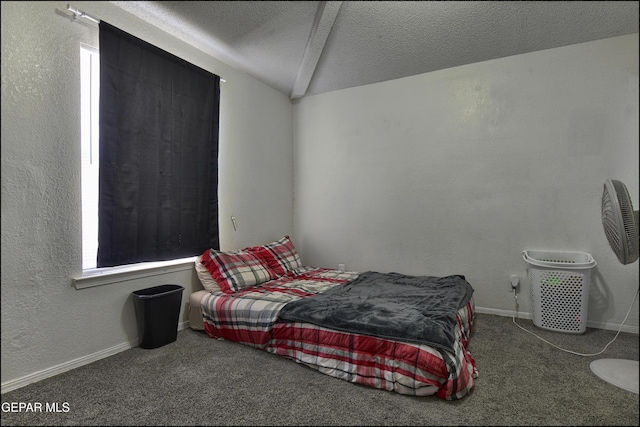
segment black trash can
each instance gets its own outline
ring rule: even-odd
[[[134,304],[137,320],[139,343],[140,347],[146,349],[153,349],[170,343],[176,341],[177,337],[177,331],[182,295],[184,287],[173,284],[166,284],[135,291],[133,292]]]

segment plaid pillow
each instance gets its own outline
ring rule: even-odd
[[[245,288],[257,285],[276,278],[277,277],[258,256],[247,251],[228,251],[224,252],[211,249],[204,252],[202,256],[202,263],[207,269],[222,291],[226,293],[235,293]]]
[[[271,243],[247,249],[256,254],[264,260],[269,268],[278,276],[283,276],[288,272],[297,268],[302,267],[302,263],[295,247],[289,236],[284,237]]]

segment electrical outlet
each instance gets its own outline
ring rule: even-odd
[[[345,264],[343,263],[339,263],[338,266],[338,270],[343,271],[345,271]]]
[[[514,290],[518,291],[517,290],[519,285],[520,280],[519,276],[515,275],[511,275],[510,278],[510,289],[509,287],[510,292]]]

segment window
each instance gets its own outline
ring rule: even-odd
[[[86,45],[81,45],[80,53],[81,63],[81,178],[82,238],[82,270],[97,269],[98,233],[99,165],[99,94],[100,72],[99,53],[97,49]],[[162,265],[158,263],[147,263],[149,267],[156,267]]]
[[[96,268],[96,261],[98,245],[98,209],[99,167],[99,140],[98,136],[99,116],[99,55],[97,49],[81,44],[81,140],[82,224],[82,264],[83,270]]]
[[[81,45],[81,155],[82,261],[83,276],[104,273],[96,270],[106,267],[146,268],[142,263],[172,262],[190,258],[210,247],[218,249],[217,198],[217,170],[219,95],[219,77],[105,23],[100,22],[100,49]]]

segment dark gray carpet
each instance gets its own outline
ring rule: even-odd
[[[639,425],[639,396],[608,384],[591,373],[589,363],[596,358],[622,358],[638,360],[638,334],[621,334],[602,356],[585,358],[560,351],[517,328],[511,318],[478,314],[469,349],[477,362],[479,374],[474,391],[462,400],[451,402],[432,397],[417,398],[361,386],[327,376],[311,369],[260,350],[229,342],[210,339],[203,333],[188,329],[179,332],[177,342],[152,350],[134,348],[110,357],[2,395],[2,425],[375,425]],[[519,320],[520,324],[559,346],[583,353],[598,353],[613,337],[616,332],[592,329],[581,335],[542,331],[534,327],[530,320]],[[23,412],[5,412],[6,402],[38,403],[43,404],[43,413]],[[68,412],[44,412],[44,404],[58,403],[61,411],[67,402]]]

